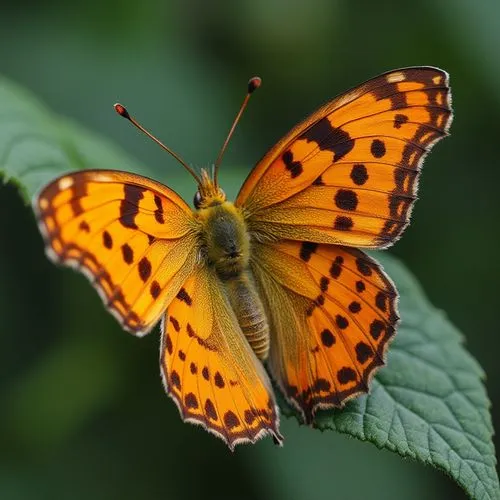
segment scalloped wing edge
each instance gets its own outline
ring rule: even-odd
[[[205,421],[195,418],[186,416],[179,401],[170,389],[167,377],[164,370],[164,353],[166,352],[165,339],[166,328],[165,327],[167,315],[166,312],[162,318],[160,327],[161,331],[160,352],[160,372],[163,385],[166,393],[174,402],[179,412],[182,421],[202,427],[206,431],[222,440],[229,448],[233,452],[237,445],[250,443],[250,445],[269,435],[275,444],[282,447],[284,439],[279,431],[280,417],[280,410],[278,405],[274,403],[274,408],[276,419],[274,428],[266,428],[262,429],[251,439],[245,437],[236,439],[229,441],[226,436],[214,429],[207,426]]]

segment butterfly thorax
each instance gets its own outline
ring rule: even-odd
[[[225,281],[240,276],[248,266],[249,258],[249,237],[245,222],[241,213],[231,202],[226,201],[198,210],[197,215],[198,219],[201,223],[202,252],[208,266],[213,267],[221,280]]]

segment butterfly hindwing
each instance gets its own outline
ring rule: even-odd
[[[375,370],[384,364],[385,352],[398,322],[397,305],[397,293],[393,284],[377,263],[362,251],[340,246],[288,240],[273,244],[255,244],[252,260],[252,269],[267,309],[272,334],[269,367],[288,400],[302,412],[307,421],[311,421],[318,408],[340,407],[351,397],[368,391],[368,384]]]
[[[161,368],[166,389],[176,403],[184,420],[200,424],[224,440],[232,448],[240,442],[253,442],[267,434],[273,436],[276,442],[281,442],[278,412],[269,378],[244,337],[224,291],[224,285],[212,270],[202,267],[188,279],[170,305],[164,318],[162,343]]]
[[[446,134],[451,122],[451,100],[447,74],[438,68],[418,67],[398,70],[381,75],[329,102],[296,127],[267,153],[247,178],[235,203],[247,213],[249,230],[261,235],[271,235],[275,238],[312,241],[370,248],[383,248],[393,243],[407,226],[416,195],[420,168],[424,156],[436,142]]]
[[[157,322],[167,305],[196,265],[196,225],[189,208],[182,199],[165,186],[140,176],[116,171],[88,170],[64,175],[46,186],[35,199],[35,208],[49,257],[56,262],[74,267],[84,272],[98,291],[106,306],[119,320],[126,329],[138,335],[146,333]]]

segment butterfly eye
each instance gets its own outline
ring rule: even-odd
[[[199,191],[197,191],[194,197],[194,198],[193,202],[196,209],[198,209],[201,207],[202,201],[202,197]]]

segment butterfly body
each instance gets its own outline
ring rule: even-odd
[[[373,373],[385,364],[386,352],[398,326],[397,289],[378,263],[359,248],[381,249],[392,245],[407,227],[416,196],[422,161],[432,146],[449,131],[452,115],[448,74],[436,67],[412,67],[384,73],[326,103],[283,137],[250,172],[233,205],[218,185],[217,177],[202,169],[192,210],[180,196],[163,184],[135,174],[109,170],[86,170],[67,174],[46,185],[34,199],[34,207],[50,259],[80,269],[91,281],[111,313],[134,335],[145,335],[162,319],[161,368],[165,388],[178,407],[183,419],[201,425],[233,447],[238,443],[253,442],[267,434],[280,444],[279,413],[269,373],[287,400],[311,424],[319,409],[340,408],[351,398],[368,392]],[[132,121],[126,110],[119,104],[116,111]],[[255,78],[249,83],[249,94],[257,87]]]
[[[269,329],[262,302],[256,289],[249,265],[251,246],[250,238],[242,211],[233,204],[220,196],[212,197],[205,195],[199,202],[201,206],[195,214],[196,219],[200,221],[200,254],[207,267],[213,268],[219,279],[233,311],[236,316],[240,327],[257,357],[262,360],[266,359],[269,348]],[[207,187],[203,185],[199,192],[208,192]]]

